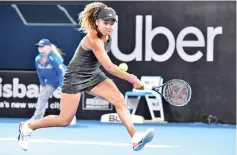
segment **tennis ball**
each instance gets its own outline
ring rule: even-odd
[[[128,65],[125,63],[121,63],[119,66],[120,71],[125,72],[128,70]]]

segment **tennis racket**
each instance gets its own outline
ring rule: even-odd
[[[143,90],[133,89],[134,92],[149,92],[156,96],[160,94],[169,104],[176,106],[183,106],[189,103],[192,94],[192,90],[190,86],[186,81],[179,79],[172,79],[159,86],[151,88],[146,88],[145,84]]]

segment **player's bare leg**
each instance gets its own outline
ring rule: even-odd
[[[123,96],[116,86],[112,80],[106,79],[108,80],[105,80],[99,84],[91,90],[90,89],[90,93],[94,94],[94,95],[103,97],[115,106],[117,112],[120,119],[123,123],[128,131],[128,132],[132,138],[133,147],[135,151],[141,150],[145,145],[146,143],[151,141],[153,139],[154,135],[154,131],[153,129],[149,129],[145,132],[136,132],[135,128],[133,124],[131,116],[129,112]]]
[[[27,150],[28,148],[28,140],[30,137],[34,129],[35,130],[41,128],[53,127],[58,126],[68,126],[71,122],[77,110],[79,104],[80,96],[82,95],[78,94],[66,94],[62,93],[61,97],[60,106],[60,114],[58,115],[50,115],[45,117],[41,119],[30,123],[31,124],[21,122],[19,125],[19,132],[18,141],[20,145],[23,150]]]

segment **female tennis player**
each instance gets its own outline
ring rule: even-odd
[[[26,122],[32,122],[40,119],[44,117],[48,104],[49,99],[53,94],[55,90],[62,87],[63,78],[65,71],[66,67],[63,63],[63,58],[59,49],[47,39],[42,39],[35,45],[38,46],[39,55],[36,56],[35,61],[35,65],[37,73],[40,83],[40,93],[37,102],[36,111],[35,109],[34,115]],[[76,123],[76,118],[75,116],[70,124],[71,125],[75,125]]]
[[[96,96],[99,96],[104,98],[114,105],[121,121],[122,121],[131,137],[133,149],[136,151],[140,150],[144,147],[146,143],[151,141],[154,136],[154,129],[149,129],[144,132],[137,132],[134,126],[129,112],[126,105],[124,97],[118,89],[113,81],[108,78],[99,68],[102,65],[106,71],[117,77],[127,81],[134,85],[135,88],[140,89],[144,88],[141,82],[135,75],[125,72],[121,72],[118,66],[112,63],[107,53],[110,51],[111,45],[111,37],[116,19],[116,14],[113,9],[100,2],[94,2],[87,5],[79,15],[79,20],[80,30],[86,34],[86,35],[81,41],[73,57],[68,66],[65,74],[62,89],[61,104],[61,111],[59,115],[53,115],[45,117],[37,121],[35,121],[29,124],[21,122],[19,125],[19,133],[18,142],[23,150],[28,150],[28,140],[34,130],[41,128],[60,126],[67,126],[71,122],[79,104],[81,93],[85,91]]]

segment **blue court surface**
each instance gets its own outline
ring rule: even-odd
[[[131,140],[125,128],[122,124],[115,124],[101,123],[98,121],[90,121],[78,120],[76,126],[48,128],[36,130],[32,135],[28,151],[22,151],[17,142],[18,130],[18,123],[24,119],[16,119],[0,118],[0,155],[236,155],[236,125],[208,125],[200,123],[180,124],[175,123],[161,124],[135,124],[137,130],[144,130],[151,127],[155,129],[155,136],[152,142],[148,143],[145,148],[138,152],[133,151],[132,147]]]

